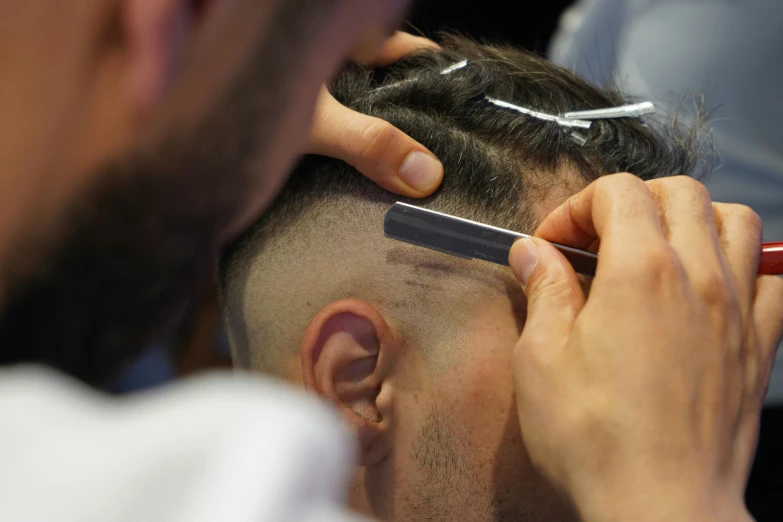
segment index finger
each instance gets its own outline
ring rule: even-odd
[[[354,111],[342,105],[324,88],[320,94],[312,124],[310,142],[306,152],[341,159],[388,191],[412,197],[424,197],[433,193],[441,183],[444,173],[442,163],[423,146],[386,121]]]
[[[549,241],[587,250],[600,240],[602,256],[629,255],[633,252],[642,250],[659,244],[665,239],[654,200],[646,184],[639,178],[627,173],[622,173],[601,177],[583,190],[571,197],[546,217],[536,230],[535,235]]]

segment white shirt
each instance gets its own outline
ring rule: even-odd
[[[157,391],[120,399],[100,395],[60,375],[40,368],[0,370],[0,521],[11,522],[358,522],[360,518],[349,513],[344,503],[354,450],[351,439],[341,426],[338,416],[311,398],[273,381],[225,374],[196,379]]]
[[[580,0],[564,14],[550,49],[550,59],[599,85],[616,84],[627,94],[656,102],[665,108],[676,107],[688,93],[704,93],[707,109],[713,109],[710,124],[723,164],[706,182],[714,200],[747,204],[764,220],[764,241],[783,241],[783,31],[783,0]],[[779,350],[767,402],[783,404],[783,350]]]

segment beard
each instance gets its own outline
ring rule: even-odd
[[[28,362],[50,365],[94,386],[105,387],[122,367],[176,322],[191,296],[213,269],[213,260],[222,235],[246,204],[246,196],[274,190],[280,176],[276,173],[258,174],[271,153],[267,146],[296,89],[297,73],[307,49],[308,35],[316,30],[319,19],[336,0],[279,0],[273,12],[266,33],[215,106],[190,129],[182,129],[104,166],[93,178],[100,180],[81,196],[60,223],[61,235],[55,240],[39,235],[15,246],[2,280],[8,283],[0,320],[0,365]]]
[[[575,522],[578,518],[534,470],[520,439],[518,419],[515,412],[508,417],[501,441],[497,448],[478,447],[460,427],[464,424],[449,414],[444,402],[448,398],[440,397],[419,428],[413,453],[415,479],[406,505],[396,508],[400,516],[395,520],[410,520],[490,522]]]

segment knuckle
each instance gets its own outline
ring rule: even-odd
[[[702,272],[698,285],[698,290],[704,303],[711,309],[727,314],[737,310],[735,295],[732,285],[720,269],[712,269]]]
[[[663,195],[675,193],[679,195],[687,194],[686,198],[698,204],[707,204],[711,203],[711,197],[708,190],[704,184],[693,178],[683,175],[675,176],[653,180],[649,182],[656,193]]]
[[[379,161],[386,156],[394,141],[396,133],[396,129],[390,123],[380,120],[373,120],[366,125],[360,133],[361,149],[360,155],[362,160],[367,161]]]
[[[752,231],[754,235],[761,236],[763,225],[760,216],[752,209],[746,205],[736,204],[730,204],[726,210],[728,215],[743,227]]]
[[[640,189],[647,189],[643,181],[638,177],[632,174],[626,172],[623,172],[600,177],[595,181],[597,190],[607,190],[617,186],[622,186],[637,190]]]
[[[639,268],[645,271],[656,275],[656,279],[660,279],[673,277],[679,274],[679,260],[673,249],[667,244],[662,244],[645,250],[642,256],[639,264]]]
[[[671,180],[670,184],[672,188],[679,190],[686,190],[695,194],[696,195],[709,199],[710,197],[705,185],[691,177],[682,175],[667,178]]]
[[[642,290],[647,293],[655,293],[664,289],[683,285],[684,271],[676,254],[668,244],[658,246],[647,248],[643,251],[617,265],[608,273],[604,277],[609,280],[611,287],[617,291],[623,292],[629,289],[629,285],[633,285],[635,291]]]
[[[672,178],[672,183],[671,190],[681,192],[689,195],[689,199],[696,207],[704,209],[703,211],[708,212],[712,217],[711,204],[712,202],[710,193],[704,184],[690,177],[681,175]]]
[[[693,199],[695,201],[707,204],[711,204],[711,196],[705,185],[698,181],[685,176],[680,176],[684,180],[688,190],[693,194]]]

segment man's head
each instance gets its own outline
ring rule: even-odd
[[[275,375],[306,386],[337,406],[358,435],[362,458],[352,499],[357,507],[386,520],[568,520],[568,511],[531,470],[518,429],[508,360],[525,322],[525,298],[509,270],[476,261],[466,261],[383,238],[383,215],[395,198],[363,179],[348,165],[321,157],[307,157],[266,215],[225,253],[220,271],[227,328],[237,365]],[[444,162],[444,186],[432,197],[416,204],[528,233],[551,209],[600,175],[629,170],[645,179],[692,172],[696,162],[695,133],[679,134],[675,125],[661,126],[630,119],[599,121],[583,133],[587,141],[581,145],[564,127],[490,104],[485,95],[550,114],[616,106],[627,102],[614,93],[600,90],[533,55],[510,49],[481,46],[455,37],[445,42],[445,51],[421,54],[375,74],[360,68],[347,69],[332,86],[336,98],[351,108],[387,120],[426,146]],[[466,58],[470,65],[447,76],[439,72]]]
[[[55,364],[90,382],[103,382],[132,346],[143,347],[151,329],[171,318],[171,311],[187,296],[189,280],[175,288],[148,274],[152,269],[182,280],[200,264],[194,258],[215,249],[218,242],[263,210],[304,145],[317,91],[348,55],[367,60],[401,17],[409,0],[80,0],[76,1],[38,0],[29,2],[0,2],[6,8],[0,26],[4,81],[0,91],[0,161],[4,174],[0,200],[0,297],[6,310],[0,321],[1,361],[33,360]],[[171,239],[161,250],[162,238]]]

